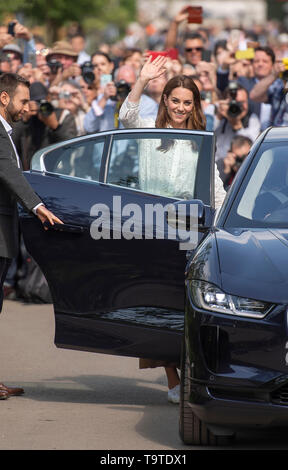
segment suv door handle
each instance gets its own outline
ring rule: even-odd
[[[54,225],[53,225],[46,221],[44,224],[44,226],[51,230],[62,232],[66,232],[78,234],[80,233],[84,233],[85,229],[85,227],[79,225],[67,224],[62,224],[54,223]]]

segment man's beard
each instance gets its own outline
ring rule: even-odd
[[[21,115],[19,111],[17,112],[14,106],[13,101],[10,101],[5,111],[6,113],[6,118],[7,122],[11,125],[21,119]]]

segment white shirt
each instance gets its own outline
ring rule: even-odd
[[[5,120],[1,114],[0,115],[0,120],[3,125],[5,130],[7,133],[16,156],[18,168],[20,169],[21,168],[20,159],[16,148],[12,138],[12,128],[9,123]],[[35,215],[37,215],[36,210],[37,212],[37,208],[41,205],[43,205],[43,203],[39,203],[39,204],[35,206],[32,210]]]
[[[139,162],[139,180],[142,189],[158,194],[172,196],[175,191],[180,193],[185,191],[189,194],[194,192],[194,183],[196,173],[197,157],[197,153],[191,149],[191,143],[180,140],[174,148],[166,154],[159,157],[153,149],[147,139],[142,142],[141,158]],[[139,103],[130,103],[127,96],[120,110],[119,117],[124,127],[131,128],[155,127],[155,120],[151,119],[142,119],[139,114]],[[217,210],[221,206],[226,195],[219,173],[217,166],[215,164],[215,207]]]
[[[8,135],[13,148],[17,159],[17,164],[19,168],[21,167],[20,162],[20,160],[14,143],[12,139],[12,128],[7,121],[3,118],[1,114],[0,115],[0,120],[2,123]]]

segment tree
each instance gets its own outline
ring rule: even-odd
[[[106,23],[116,24],[122,32],[127,23],[135,18],[136,9],[134,0],[79,0],[76,2],[72,0],[9,0],[5,6],[1,2],[0,7],[0,16],[9,13],[17,14],[22,13],[26,19],[33,24],[42,25],[46,24],[49,42],[54,42],[57,38],[57,32],[59,28],[71,21],[76,21],[81,24],[87,18],[95,17],[98,27],[104,27]]]

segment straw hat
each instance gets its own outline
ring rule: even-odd
[[[62,40],[63,41],[58,41],[54,43],[52,48],[47,56],[46,57],[48,61],[55,54],[61,54],[72,57],[77,58],[79,54],[75,52],[69,42]]]

